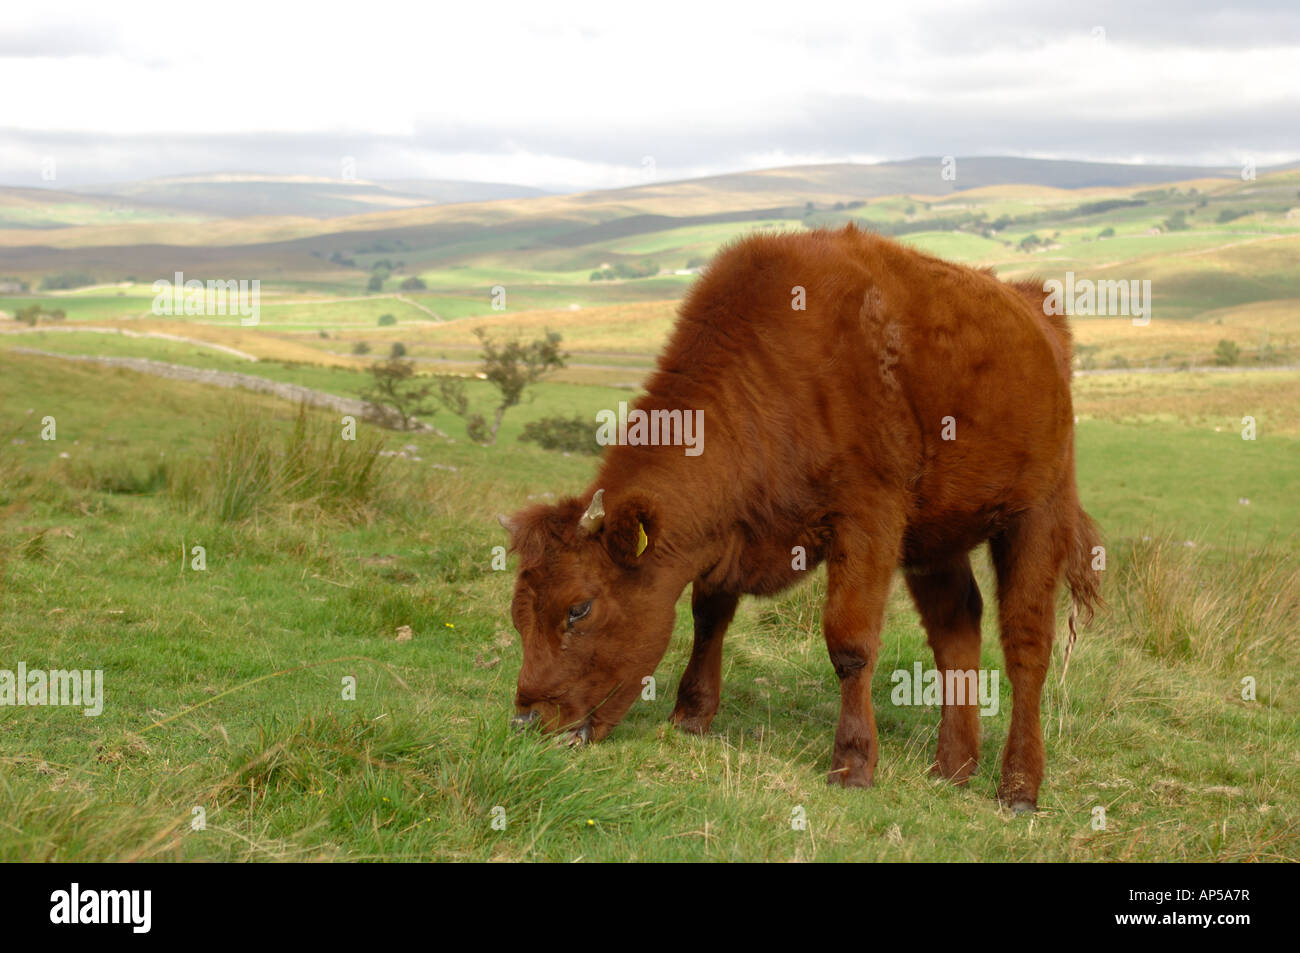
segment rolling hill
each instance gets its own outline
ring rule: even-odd
[[[85,190],[89,193],[123,198],[143,203],[193,211],[212,217],[287,216],[325,219],[389,209],[451,203],[491,201],[506,198],[524,198],[547,194],[543,190],[510,184],[445,180],[410,180],[379,182],[300,176],[275,176],[252,173],[222,173],[205,175],[168,177],[108,185]]]

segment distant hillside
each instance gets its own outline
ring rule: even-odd
[[[1239,167],[1145,165],[1005,157],[956,157],[953,179],[942,178],[943,158],[923,157],[875,164],[847,163],[788,167],[699,178],[586,194],[606,200],[618,196],[631,200],[649,193],[685,186],[717,192],[778,193],[842,194],[862,198],[907,194],[939,195],[994,185],[1033,185],[1064,189],[1107,187],[1117,188],[1198,179],[1239,177]]]
[[[1013,269],[1037,267],[1027,253],[1055,245],[1058,228],[1078,229],[1090,239],[1107,227],[1140,221],[1141,232],[1178,233],[1236,220],[1236,227],[1291,232],[1300,174],[1259,169],[1257,182],[1242,182],[1238,168],[1146,166],[1007,158],[957,159],[955,183],[942,180],[939,158],[871,165],[840,164],[773,169],[614,190],[441,204],[411,193],[417,184],[235,176],[155,181],[174,188],[168,199],[225,192],[232,200],[296,189],[300,214],[238,218],[229,209],[200,221],[165,220],[159,204],[153,220],[132,218],[70,193],[0,189],[0,219],[27,216],[25,227],[0,227],[0,273],[37,283],[48,275],[65,272],[90,274],[100,283],[181,271],[213,275],[250,274],[272,281],[364,293],[371,268],[381,261],[400,262],[407,275],[460,269],[445,282],[458,288],[509,269],[524,270],[538,285],[554,280],[556,271],[586,287],[591,275],[621,264],[636,271],[650,258],[660,268],[687,271],[714,252],[719,243],[764,223],[789,227],[837,226],[851,219],[898,236],[937,231],[954,236],[933,247],[938,253]],[[58,197],[63,222],[82,211],[89,223],[80,227],[33,227],[41,195]],[[301,213],[308,200],[371,205],[364,213],[325,219]],[[1088,251],[1122,247],[1098,243]]]
[[[153,222],[199,222],[208,216],[191,210],[168,207],[160,204],[136,201],[119,196],[86,193],[45,188],[0,186],[0,229],[38,230],[97,225],[118,225]]]
[[[225,173],[167,177],[54,192],[41,189],[0,189],[0,229],[99,225],[149,221],[260,218],[307,219],[343,219],[385,213],[414,212],[418,221],[443,220],[435,205],[549,200],[546,211],[583,215],[592,206],[621,206],[624,214],[714,215],[812,202],[818,204],[895,195],[943,196],[954,192],[999,185],[1037,186],[1061,189],[1118,188],[1201,179],[1237,179],[1238,167],[1146,165],[1005,157],[957,157],[954,178],[942,177],[942,157],[924,157],[873,164],[845,163],[786,167],[562,195],[522,185],[433,179],[354,181],[306,176],[279,176],[254,173]],[[359,221],[342,226],[367,228],[370,224]]]
[[[400,180],[381,180],[378,184],[400,193],[423,196],[437,204],[492,201],[500,199],[526,198],[553,194],[545,190],[515,184],[432,179],[404,179]]]
[[[288,177],[252,174],[217,174],[161,178],[82,189],[85,194],[116,197],[138,203],[185,210],[214,217],[286,216],[324,219],[426,205],[531,197],[548,194],[541,190],[517,185],[447,180],[407,180],[383,182],[355,181],[299,176]]]

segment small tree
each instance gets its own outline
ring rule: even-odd
[[[390,358],[398,358],[405,357],[407,352],[403,342],[395,342],[391,345],[390,352]]]
[[[370,352],[370,346],[364,341],[357,341],[352,348],[352,353],[355,355],[364,355]]]
[[[372,274],[367,284],[367,291],[372,292],[382,291],[383,287],[384,279],[377,274]]]
[[[66,317],[63,309],[46,310],[39,304],[33,304],[25,308],[17,309],[13,317],[18,321],[33,327],[40,323],[42,318],[52,321],[62,321]]]
[[[401,282],[400,287],[401,291],[421,291],[426,290],[427,286],[425,282],[418,277],[413,276],[407,278]]]
[[[532,442],[547,450],[594,455],[599,455],[603,448],[595,441],[595,434],[590,422],[585,416],[578,415],[572,417],[554,416],[527,423],[519,438],[520,442]]]
[[[390,314],[384,314],[379,316],[378,321],[378,326],[389,326],[394,325],[398,322],[394,315]]]
[[[481,327],[474,331],[483,349],[481,373],[499,392],[499,399],[486,441],[489,445],[495,442],[503,416],[507,410],[519,404],[527,388],[551,372],[564,367],[567,355],[560,350],[561,334],[547,331],[544,336],[525,345],[516,338],[500,345],[493,341]]]
[[[1216,366],[1232,366],[1237,364],[1240,356],[1240,347],[1234,342],[1227,339],[1221,339],[1216,347],[1214,354]]]
[[[526,344],[515,338],[499,345],[480,327],[474,331],[482,346],[482,361],[478,375],[496,387],[499,396],[491,424],[480,414],[470,414],[463,379],[449,376],[439,379],[439,399],[444,407],[466,420],[468,437],[478,442],[490,445],[495,443],[505,412],[520,403],[528,387],[556,369],[564,367],[567,355],[560,350],[561,334],[547,331],[543,337]]]
[[[437,378],[438,398],[442,406],[466,421],[467,434],[472,441],[485,444],[488,440],[488,429],[484,417],[480,414],[470,412],[465,386],[465,379],[454,375],[441,375]]]
[[[93,285],[96,279],[89,274],[80,272],[68,272],[44,276],[40,283],[40,290],[68,290]]]
[[[376,418],[404,430],[412,429],[417,415],[434,413],[437,406],[430,401],[435,388],[435,381],[417,378],[414,363],[394,357],[389,360],[372,364],[370,371],[374,379],[373,384],[361,396],[370,406]]]

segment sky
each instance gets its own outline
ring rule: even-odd
[[[1004,155],[1156,163],[1265,166],[1300,159],[1300,4],[1293,0],[1106,2],[799,2],[496,3],[465,0],[412,3],[142,2],[29,4],[8,0],[0,18],[0,185],[69,188],[157,176],[237,171],[372,180],[426,178],[508,182],[558,190],[614,187],[780,165],[940,156]]]

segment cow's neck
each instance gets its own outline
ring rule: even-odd
[[[736,522],[745,491],[727,474],[737,472],[735,467],[718,468],[717,460],[735,460],[735,450],[728,445],[723,433],[710,433],[707,454],[687,456],[681,447],[613,446],[607,451],[605,461],[588,494],[604,487],[609,502],[637,495],[652,501],[659,522],[658,561],[665,569],[683,577],[683,585],[707,571],[718,559],[728,544],[726,528]]]

